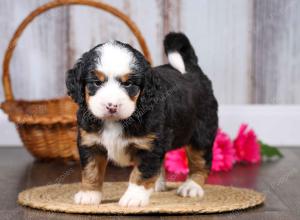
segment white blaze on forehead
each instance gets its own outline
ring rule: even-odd
[[[97,66],[97,69],[101,71],[106,75],[109,77],[114,77],[129,73],[131,69],[130,68],[131,66],[134,62],[134,58],[132,52],[127,49],[128,48],[123,47],[115,42],[108,42],[99,48],[100,56],[100,62]]]

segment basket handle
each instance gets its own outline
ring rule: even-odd
[[[114,7],[104,3],[92,0],[53,0],[39,7],[30,13],[22,22],[18,27],[15,32],[11,40],[10,41],[5,53],[3,61],[3,71],[2,80],[4,91],[6,101],[14,100],[14,96],[12,90],[11,82],[10,77],[9,64],[11,60],[12,56],[18,40],[24,30],[27,26],[34,18],[48,10],[61,6],[66,5],[83,5],[90,6],[96,8],[101,9],[117,17],[123,21],[133,33],[137,39],[140,46],[147,60],[151,63],[151,57],[148,48],[144,39],[140,31],[137,27],[135,23],[126,15]]]

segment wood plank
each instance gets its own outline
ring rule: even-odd
[[[65,8],[59,8],[42,15],[33,21],[24,32],[19,41],[11,63],[11,76],[16,97],[18,98],[31,99],[53,97],[63,95],[65,86],[64,82],[67,56],[66,55],[66,17],[67,13]],[[5,0],[1,2],[0,12],[2,22],[5,26],[1,26],[1,41],[0,43],[1,55],[0,59],[2,59],[4,51],[13,33],[22,20],[33,10],[40,5],[49,1],[45,0],[38,1],[34,0],[22,1],[12,0]],[[2,88],[1,90],[1,97],[3,97]]]
[[[208,0],[199,1],[197,0],[183,1],[181,12],[181,30],[185,32],[189,37],[194,46],[199,59],[199,64],[212,81],[217,99],[222,104],[244,104],[249,102],[250,97],[249,93],[250,89],[249,81],[251,72],[251,48],[252,10],[252,2],[247,0],[212,1]]]
[[[280,201],[289,209],[289,212],[300,216],[300,210],[299,212],[300,202],[300,190],[299,192],[298,187],[300,180],[300,171],[299,167],[294,165],[298,164],[299,158],[295,153],[296,150],[299,155],[299,150],[293,149],[281,149],[282,153],[284,154],[284,158],[274,162],[264,163],[260,170],[260,177],[269,187],[264,191],[267,193],[271,193],[277,196]]]
[[[300,8],[300,2],[296,0],[292,0],[280,1],[281,0],[266,1],[254,0],[254,18],[253,41],[253,66],[252,91],[252,103],[288,104],[300,103],[300,87],[298,86],[300,82],[300,77],[299,73],[300,67],[300,45],[298,40],[300,36],[299,24],[300,16],[299,12]]]
[[[163,23],[163,19],[161,16],[160,2],[158,0],[144,1],[129,0],[130,7],[130,11],[128,11],[128,14],[132,20],[136,23],[138,27],[141,31],[146,41],[150,51],[153,61],[153,65],[159,65],[163,63],[164,52],[163,47],[163,40],[164,36],[162,33]]]
[[[169,33],[170,32],[177,32],[181,31],[181,18],[182,18],[181,14],[182,10],[181,8],[182,4],[182,0],[165,0],[158,2],[160,3],[161,15],[160,13],[162,23],[162,27],[161,33],[162,37],[161,41],[163,41],[165,35]],[[162,61],[163,63],[167,63],[168,61],[166,56],[162,56]],[[161,49],[164,54],[163,44]]]
[[[294,220],[295,216],[291,215],[290,213],[282,212],[266,212],[262,214],[262,213],[252,212],[248,210],[249,211],[239,211],[235,212],[218,214],[208,215],[200,215],[202,216],[197,215],[193,215],[175,216],[162,216],[161,219],[164,220],[171,220],[169,219],[176,220],[186,219],[191,220],[199,220],[197,219],[206,220],[251,220],[256,219],[261,220],[259,219],[268,220],[283,220],[281,219]]]
[[[297,156],[300,161],[300,151],[299,150],[295,150],[293,151],[296,156],[297,154]],[[293,149],[295,149],[294,147]],[[296,149],[297,149],[297,148],[296,147]]]
[[[221,104],[267,103],[272,104],[298,104],[300,100],[299,74],[300,62],[300,46],[297,40],[300,36],[300,32],[298,27],[300,2],[296,0],[252,1],[243,0],[215,1],[204,0],[200,1],[195,0],[185,1],[180,0],[172,1],[153,0],[149,1],[120,0],[104,1],[111,4],[130,16],[140,28],[148,43],[155,65],[163,63],[165,59],[162,46],[163,37],[169,31],[185,31],[190,38],[199,57],[200,65],[213,81],[216,95]],[[64,94],[65,90],[64,79],[64,73],[84,51],[99,43],[113,38],[130,43],[137,48],[137,42],[129,31],[121,22],[109,15],[90,8],[73,7],[70,11],[66,8],[54,10],[39,18],[29,27],[21,38],[12,61],[13,84],[17,97],[30,99],[37,98],[55,97]],[[2,59],[5,48],[16,27],[29,12],[48,0],[29,0],[25,2],[14,0],[2,0],[0,9],[1,15],[1,26],[0,59]],[[3,98],[3,92],[0,88],[0,98]],[[69,44],[65,43],[70,40]]]
[[[287,175],[287,169],[291,170],[292,167],[298,168],[294,166],[299,159],[299,149],[288,149],[283,151],[285,157],[277,162],[265,163],[261,166],[257,165],[251,166],[245,166],[239,165],[229,172],[212,173],[208,182],[214,184],[232,185],[242,187],[253,188],[261,191],[265,188],[267,195],[267,200],[264,206],[245,211],[241,211],[219,214],[206,215],[154,216],[147,215],[145,219],[150,219],[154,218],[159,219],[197,219],[201,217],[201,219],[239,219],[243,220],[258,219],[298,219],[300,215],[297,210],[299,203],[297,188],[300,182],[299,175],[290,175],[280,179],[280,175]],[[117,216],[76,215],[48,212],[25,208],[19,206],[15,203],[18,192],[31,186],[42,185],[53,183],[65,183],[77,181],[80,179],[79,166],[75,164],[63,164],[59,162],[42,163],[34,161],[23,148],[0,148],[0,189],[2,193],[0,199],[1,213],[1,219],[77,219],[112,219]],[[109,166],[106,177],[106,181],[122,181],[127,180],[130,169],[123,169]],[[118,218],[127,219],[137,219],[144,218],[144,216],[118,216]],[[273,190],[266,190],[271,187]],[[284,206],[279,205],[284,203]]]
[[[114,39],[129,43],[133,46],[139,49],[136,39],[127,27],[120,20],[105,12],[97,10],[92,8],[79,6],[72,6],[70,13],[70,47],[72,52],[71,59],[73,62],[80,57],[83,53],[97,44],[105,42],[109,40]],[[111,1],[103,1],[117,8],[130,17],[138,26],[146,40],[155,64],[161,63],[162,57],[162,38],[159,30],[161,22],[159,14],[160,12],[156,1],[147,1],[143,2],[139,1],[129,0],[124,1],[120,0],[115,0]]]
[[[82,6],[71,6],[70,11],[69,31],[70,41],[70,47],[72,52],[71,56],[72,64],[77,59],[85,52],[95,46],[101,43],[108,41],[112,39],[119,39],[119,40],[128,42],[132,39],[126,37],[129,35],[129,31],[118,19],[107,13],[101,10],[95,9],[90,7]],[[123,5],[122,1],[113,1],[114,3]]]
[[[229,172],[213,172],[209,177],[207,182],[210,184],[214,184],[231,186],[254,189],[265,194],[267,199],[264,205],[255,209],[254,212],[270,212],[272,211],[285,212],[289,211],[288,207],[284,203],[280,201],[276,194],[272,193],[269,189],[269,185],[263,181],[262,177],[260,174],[261,166],[258,164],[254,165],[247,165],[249,166],[241,165],[235,165],[234,169]]]
[[[181,30],[181,26],[182,26],[181,22],[182,2],[181,0],[165,0],[162,5],[161,7],[163,11],[163,31],[164,35],[165,35],[171,31],[173,31],[177,32]]]

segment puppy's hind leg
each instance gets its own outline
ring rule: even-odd
[[[160,174],[155,183],[155,187],[154,188],[155,192],[161,192],[166,191],[166,186],[165,171],[163,164],[161,167]]]
[[[189,169],[189,175],[186,181],[178,188],[177,193],[178,194],[184,197],[201,197],[204,195],[204,191],[202,187],[204,184],[205,180],[207,176],[207,172],[205,168],[205,162],[202,156],[204,154],[200,151],[195,149],[190,145],[186,147],[186,151],[188,159]]]
[[[178,189],[176,193],[184,197],[202,197],[204,194],[203,186],[208,175],[210,168],[211,163],[212,147],[214,138],[213,134],[209,142],[206,138],[201,139],[201,136],[195,133],[191,140],[191,144],[186,147],[186,151],[188,159],[189,173],[188,178]],[[207,140],[206,144],[203,140]]]

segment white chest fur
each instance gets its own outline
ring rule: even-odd
[[[103,129],[100,133],[88,133],[83,130],[81,137],[81,145],[86,146],[91,146],[95,145],[100,144],[106,148],[108,156],[108,158],[116,163],[121,166],[127,166],[131,165],[131,156],[126,152],[126,148],[131,144],[134,144],[137,148],[141,149],[150,150],[151,144],[155,137],[154,135],[148,135],[141,137],[127,137],[129,138],[124,137],[123,130],[121,124],[114,122],[105,122]]]
[[[109,160],[110,159],[122,166],[126,166],[130,165],[130,155],[128,155],[125,151],[125,150],[129,143],[127,139],[123,137],[123,130],[122,126],[118,123],[110,122],[106,122],[104,126],[104,128],[99,138],[100,138],[100,142],[107,150]]]

